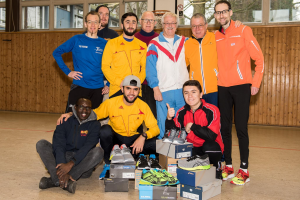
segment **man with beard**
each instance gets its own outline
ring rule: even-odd
[[[72,109],[72,105],[74,105],[79,97],[85,96],[91,99],[93,108],[97,108],[102,103],[103,95],[108,93],[109,89],[108,86],[104,86],[104,76],[101,69],[102,54],[106,45],[107,41],[102,38],[98,37],[96,33],[99,27],[100,21],[100,17],[97,12],[91,11],[85,17],[85,26],[87,29],[87,33],[82,34],[74,36],[58,47],[54,50],[53,55],[58,65],[65,74],[73,79],[73,82],[70,90],[66,112],[70,112]],[[63,61],[62,54],[66,53],[68,52],[72,52],[74,71],[70,70]]]
[[[133,13],[125,13],[122,17],[121,21],[122,23],[123,34],[116,38],[109,40],[106,46],[103,54],[102,67],[103,72],[110,84],[110,88],[109,95],[110,98],[117,96],[122,95],[122,81],[125,77],[129,75],[133,75],[137,76],[142,83],[144,81],[146,74],[145,72],[147,47],[145,43],[134,37],[137,27],[138,17]]]
[[[143,101],[137,98],[140,91],[141,83],[140,79],[133,75],[128,75],[123,81],[122,89],[123,95],[104,101],[98,108],[94,109],[98,120],[109,117],[109,121],[107,125],[102,126],[100,130],[100,144],[104,151],[104,158],[105,164],[103,172],[101,174],[100,178],[104,177],[105,173],[110,167],[110,154],[114,145],[116,144],[120,145],[124,144],[132,150],[131,152],[136,155],[141,153],[146,154],[156,154],[156,137],[159,133],[157,122],[153,115],[148,105]],[[58,120],[58,124],[62,123],[63,118],[68,119],[73,113],[68,113],[62,115]],[[139,132],[137,131],[144,121],[147,128],[147,132]]]
[[[156,101],[157,115],[158,125],[160,129],[160,134],[158,138],[160,139],[164,136],[165,128],[165,121],[167,117],[167,103],[173,108],[175,109],[175,112],[186,104],[185,103],[182,92],[182,85],[189,79],[185,57],[185,49],[184,45],[187,38],[175,34],[179,21],[177,15],[168,11],[162,17],[163,30],[158,37],[154,38],[149,44],[147,55],[147,79],[148,84],[154,91],[154,97]]]
[[[235,22],[231,18],[233,12],[231,9],[231,4],[227,1],[218,1],[215,6],[215,17],[221,26],[218,32],[216,32],[216,42],[218,57],[218,65],[219,69],[218,80],[219,107],[221,115],[221,132],[224,145],[224,155],[226,166],[224,167],[222,175],[224,180],[231,178],[231,184],[244,185],[245,183],[250,181],[248,169],[249,147],[249,140],[247,124],[249,117],[249,108],[251,95],[257,95],[263,77],[264,65],[264,59],[263,54],[257,41],[252,32],[251,28],[243,25],[238,28],[235,28]],[[231,154],[232,148],[232,110],[234,106],[234,118],[237,135],[239,141],[240,157],[240,169],[234,178]],[[250,56],[255,62],[255,73],[253,79],[252,77]]]

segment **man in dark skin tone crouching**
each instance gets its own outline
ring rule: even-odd
[[[96,147],[96,145],[99,141],[99,133],[101,125],[97,120],[97,116],[92,110],[92,105],[90,99],[80,98],[72,108],[74,115],[68,119],[68,120],[57,126],[54,132],[52,144],[45,140],[38,141],[36,145],[37,151],[50,174],[50,178],[42,177],[39,184],[39,189],[46,189],[52,187],[59,187],[71,193],[75,193],[76,187],[76,181],[80,178],[87,178],[91,176],[95,166],[103,159],[104,152],[101,147]]]

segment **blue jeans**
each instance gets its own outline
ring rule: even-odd
[[[203,95],[202,98],[203,100],[204,98],[205,102],[215,105],[216,107],[220,107],[218,105],[218,92],[213,92],[215,93],[211,93]]]

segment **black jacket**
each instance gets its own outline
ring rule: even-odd
[[[107,26],[101,30],[98,30],[97,35],[99,37],[103,38],[107,40],[107,39],[111,39],[115,38],[119,36],[117,32],[113,30],[108,28],[108,26]]]
[[[85,120],[80,123],[79,119],[77,118],[76,113],[73,108],[73,115],[67,121],[62,123],[61,125],[57,125],[56,129],[54,132],[52,144],[53,144],[53,153],[56,159],[56,164],[66,163],[65,153],[68,151],[76,152],[75,156],[70,160],[74,161],[75,165],[79,164],[82,160],[92,148],[94,148],[99,141],[99,136],[101,124],[97,120],[96,114],[92,111],[89,117]]]

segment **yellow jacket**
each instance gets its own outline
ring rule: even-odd
[[[129,75],[134,75],[138,77],[143,84],[146,74],[145,70],[146,64],[146,59],[147,47],[145,43],[135,37],[132,42],[127,42],[123,37],[123,35],[119,36],[119,37],[109,40],[106,45],[103,53],[102,62],[102,70],[105,76],[110,83],[110,87],[109,96],[113,95],[120,90],[120,85],[124,78]]]
[[[109,121],[108,123],[116,133],[120,134],[120,135],[129,137],[138,134],[137,130],[144,121],[148,131],[146,131],[147,137],[149,139],[159,135],[160,131],[158,126],[157,121],[154,116],[148,105],[143,101],[137,98],[132,106],[127,106],[123,101],[123,95],[109,99],[105,100],[99,107],[93,110],[97,116],[97,120],[104,118],[109,117]]]
[[[216,45],[215,36],[213,33],[207,31],[206,34],[201,42],[201,46],[199,43],[194,37],[186,41],[185,46],[185,50],[186,62],[188,66],[190,63],[190,80],[198,80],[202,86],[203,94],[213,93],[218,91],[217,88],[218,61]]]

